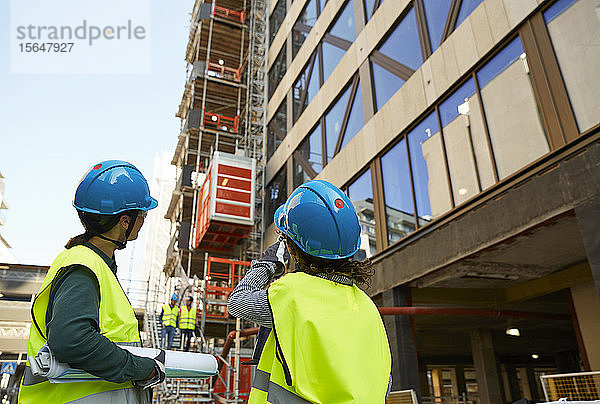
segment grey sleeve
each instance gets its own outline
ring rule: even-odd
[[[272,279],[275,269],[274,263],[262,261],[253,261],[249,270],[245,276],[230,295],[228,301],[228,311],[232,316],[241,318],[258,324],[265,327],[272,328],[272,316],[268,301],[266,289]]]

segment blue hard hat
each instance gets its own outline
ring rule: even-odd
[[[275,213],[274,217],[275,225],[299,246],[306,253],[317,257],[329,259],[338,259],[352,257],[360,248],[360,227],[357,214],[350,200],[341,190],[328,182],[323,180],[312,180],[303,184],[293,191],[284,205],[280,206]]]
[[[171,296],[171,300],[175,300],[176,301],[178,300],[178,296],[177,293],[175,293]]]
[[[155,208],[159,203],[150,196],[148,184],[141,172],[132,164],[124,161],[116,160],[108,160],[95,165],[82,177],[76,191],[73,206],[80,211],[98,214],[117,214],[129,210],[142,210],[146,211]]]

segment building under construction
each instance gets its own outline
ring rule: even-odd
[[[181,120],[181,128],[172,162],[177,168],[177,182],[165,217],[172,222],[171,239],[163,272],[171,279],[172,289],[180,294],[182,300],[191,295],[197,303],[197,324],[194,348],[220,356],[221,374],[203,383],[181,380],[168,381],[167,388],[159,391],[158,396],[161,401],[178,400],[228,402],[247,399],[250,389],[250,367],[240,367],[239,362],[252,354],[253,341],[238,336],[232,349],[232,338],[227,339],[230,332],[251,326],[232,319],[227,312],[227,298],[253,259],[262,251],[262,204],[263,200],[265,103],[267,5],[265,0],[196,0],[191,16],[191,27],[185,58],[188,64],[187,80],[177,115]],[[160,318],[147,320],[147,328],[155,345],[159,343]]]
[[[368,291],[383,313],[393,356],[393,391],[410,391],[409,397],[425,402],[503,403],[525,398],[537,401],[566,397],[598,400],[599,370],[600,278],[598,232],[600,197],[600,97],[596,71],[600,56],[597,10],[595,0],[350,0],[197,1],[194,7],[187,55],[189,77],[178,114],[183,124],[172,163],[178,166],[179,178],[167,215],[174,225],[165,271],[200,299],[200,345],[220,355],[228,332],[241,328],[226,313],[225,300],[250,260],[275,238],[273,214],[295,187],[312,178],[326,179],[347,192],[360,216],[362,248],[375,264],[376,273]],[[245,398],[235,359],[221,358],[227,362],[219,382],[203,387],[225,401]],[[253,343],[250,339],[231,352],[244,355]],[[587,374],[554,379],[551,374],[583,371]],[[573,396],[578,389],[586,394]]]

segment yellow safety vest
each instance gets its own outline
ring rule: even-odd
[[[102,258],[86,246],[80,245],[66,250],[59,254],[51,266],[33,303],[32,312],[32,322],[28,342],[27,357],[35,356],[47,340],[47,332],[45,319],[52,282],[63,268],[76,264],[89,268],[97,278],[100,292],[99,319],[100,333],[115,343],[141,344],[138,328],[138,322],[129,301],[115,276]],[[19,403],[23,404],[36,403],[64,403],[74,401],[91,395],[125,389],[134,389],[132,382],[120,383],[114,383],[106,381],[93,381],[57,384],[52,384],[46,379],[33,376],[27,363],[25,374],[21,383],[19,394]]]
[[[177,317],[179,312],[179,308],[176,304],[171,309],[170,305],[166,304],[161,308],[163,309],[162,322],[164,327],[169,326],[175,327],[177,323]]]
[[[328,404],[351,403],[384,403],[391,369],[391,358],[386,332],[378,310],[369,297],[355,285],[349,286],[299,272],[288,274],[272,283],[267,291],[268,299],[273,315],[273,328],[267,340],[257,367],[248,403],[324,403]]]
[[[180,310],[179,328],[183,330],[188,329],[194,330],[196,321],[196,308],[192,306],[190,310],[187,309],[187,306],[182,306]]]

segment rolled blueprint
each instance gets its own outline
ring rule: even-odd
[[[195,353],[166,350],[165,365],[166,378],[206,378],[216,375],[218,371],[218,365],[215,357],[209,354]],[[29,357],[29,362],[33,375],[40,376],[46,378],[52,383],[61,383],[98,380],[101,379],[82,370],[72,368],[67,364],[59,362],[54,356],[47,345],[44,345],[35,357],[33,356]],[[155,358],[161,350],[152,348],[144,348],[132,346],[119,346],[137,356]]]

